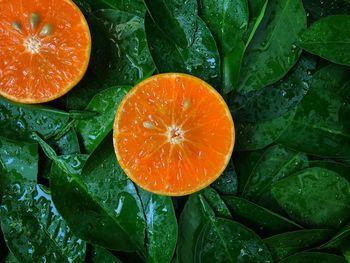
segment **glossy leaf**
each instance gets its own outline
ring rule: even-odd
[[[273,186],[272,191],[273,196],[290,217],[301,223],[311,227],[330,228],[336,228],[345,222],[350,219],[350,215],[347,210],[350,204],[350,183],[335,172],[322,168],[308,168],[296,174],[283,179]]]
[[[239,263],[252,262],[256,263],[263,262],[273,262],[269,251],[261,239],[251,230],[236,222],[230,220],[218,218],[214,218],[205,225],[200,234],[196,246],[194,262],[226,262]]]
[[[197,17],[196,19],[198,8],[196,0],[144,0],[147,7],[148,11],[154,22],[159,28],[161,31],[171,42],[175,42],[176,45],[182,48],[186,48],[192,44],[195,38],[195,34],[197,25]]]
[[[295,44],[299,35],[306,27],[306,15],[301,0],[271,0],[268,4],[265,16],[246,51],[241,72],[241,78],[238,86],[238,90],[243,93],[254,90],[258,90],[279,80],[292,68],[299,58],[300,51]]]
[[[82,140],[82,143],[86,152],[90,153],[93,152],[108,134],[112,130],[116,112],[119,105],[121,101],[130,89],[129,87],[112,87],[101,92],[94,96],[86,108],[87,111],[97,112],[99,114],[92,118],[80,121],[77,128],[78,133]]]
[[[347,75],[349,71],[339,66],[335,66],[331,65],[320,70],[315,74],[313,82],[309,92],[300,103],[294,119],[292,123],[278,141],[294,149],[314,155],[326,157],[350,157],[350,134],[347,130],[348,124],[350,117],[350,111],[346,111],[344,107],[347,105],[344,97],[337,94],[338,89],[344,84]]]
[[[281,116],[272,120],[262,121],[254,123],[246,122],[235,122],[236,130],[236,142],[235,149],[238,151],[250,151],[262,149],[276,141],[284,132],[292,122],[296,111],[289,111]]]
[[[282,263],[306,263],[304,262],[313,263],[331,263],[329,262],[336,263],[346,263],[346,260],[342,257],[332,254],[323,253],[315,252],[305,252],[301,253],[298,253],[287,258],[279,262]]]
[[[91,61],[90,65],[100,82],[107,86],[125,85],[129,85],[133,86],[142,79],[148,76],[154,72],[155,67],[148,49],[144,27],[144,19],[136,15],[118,10],[107,9],[95,11],[89,19],[92,37],[95,41],[92,51]]]
[[[246,38],[246,47],[249,45],[259,26],[264,17],[268,2],[268,0],[248,0],[249,14],[249,18],[248,31],[247,29],[245,40]]]
[[[217,1],[213,0],[199,0],[199,14],[200,16],[208,26],[215,39],[221,54],[222,64],[222,76],[224,93],[228,93],[233,90],[238,80],[242,58],[245,50],[245,45],[244,36],[247,29],[249,18],[249,13],[247,0],[230,1],[224,0]]]
[[[264,205],[264,201],[269,198],[272,185],[296,172],[308,167],[308,159],[306,154],[294,151],[279,145],[271,146],[265,151],[263,155],[255,165],[246,183],[242,192],[242,196],[259,204]]]
[[[233,164],[233,161],[230,161],[224,172],[222,174],[211,186],[212,187],[220,194],[225,195],[236,195],[238,191],[238,183],[237,174],[235,168]]]
[[[337,173],[341,176],[348,180],[350,183],[350,165],[330,160],[313,160],[315,161],[310,161],[309,164],[310,167],[321,167],[326,169],[331,170]]]
[[[155,262],[159,263],[163,262],[166,263],[171,261],[176,247],[178,231],[177,222],[174,209],[171,198],[150,193],[138,188],[139,195],[142,203],[145,215],[146,221],[147,262]]]
[[[343,243],[346,243],[346,239],[350,240],[349,238],[350,236],[350,224],[348,224],[337,232],[332,238],[323,244],[318,248],[322,249],[326,249],[337,248],[342,250],[343,248]],[[348,244],[350,244],[349,242]]]
[[[239,194],[240,196],[242,192],[245,185],[248,180],[251,173],[254,168],[255,165],[263,155],[265,151],[265,149],[261,149],[263,150],[252,151],[240,152],[238,154],[234,154],[233,157],[234,164],[237,172],[239,190]]]
[[[110,252],[102,247],[94,246],[93,248],[92,257],[91,261],[94,263],[122,263],[122,261],[121,261]]]
[[[217,217],[227,218],[228,219],[232,219],[232,216],[228,208],[220,196],[213,188],[209,187],[206,188],[200,192],[212,209]]]
[[[212,84],[215,88],[219,88],[218,85],[220,78],[220,59],[218,50],[214,39],[210,31],[202,20],[198,16],[197,18],[198,28],[194,37],[194,39],[188,47],[184,48],[179,47],[172,41],[168,39],[152,20],[148,14],[145,19],[145,25],[148,43],[153,59],[160,73],[174,72],[187,73],[198,77]]]
[[[77,134],[74,128],[71,128],[70,130],[61,137],[56,140],[50,140],[49,143],[57,153],[59,155],[65,155],[76,154],[80,153],[80,148],[79,141],[77,135]]]
[[[37,182],[38,166],[39,157],[38,154],[38,147],[36,143],[30,143],[21,141],[17,141],[1,137],[0,136],[0,162],[3,166],[4,172],[9,181],[33,182]]]
[[[58,210],[72,230],[85,240],[91,243],[111,249],[125,251],[142,251],[144,242],[145,221],[140,200],[133,184],[126,176],[118,164],[114,152],[111,140],[109,138],[89,157],[80,175],[78,167],[84,165],[75,163],[75,159],[67,158],[67,164],[77,168],[66,171],[60,169],[57,165],[53,166],[50,183],[52,191],[53,200]]]
[[[316,20],[320,19],[320,18],[332,15],[344,14],[349,14],[350,10],[350,4],[349,0],[330,0],[326,1],[322,0],[303,0],[304,6],[308,13],[310,13],[311,17]]]
[[[36,132],[38,133],[46,139],[54,136],[67,125],[69,118],[69,114],[65,112],[56,109],[40,106],[25,105],[12,102],[0,97],[0,128],[2,136],[9,137],[16,139],[30,139],[31,133]]]
[[[265,87],[258,91],[254,91],[242,94],[233,93],[231,97],[230,108],[233,115],[237,120],[242,121],[252,122],[269,120],[280,116],[296,107],[308,92],[312,78],[312,73],[316,67],[316,58],[310,55],[304,54],[292,70],[282,79],[276,83],[269,86]]]
[[[297,230],[303,228],[294,222],[267,209],[251,202],[245,199],[238,197],[229,196],[225,196],[223,199],[230,209],[233,217],[236,220],[248,226],[259,234],[265,236],[281,233],[288,231]]]
[[[145,14],[146,10],[143,0],[122,0],[124,1],[116,0],[86,0],[91,6],[91,8],[95,10],[100,9],[114,9],[124,11],[138,15],[142,17]]]
[[[177,253],[178,261],[182,263],[194,263],[194,258],[195,248],[197,239],[203,227],[210,218],[215,216],[214,212],[201,194],[195,194],[190,196],[181,214],[179,222],[179,234],[177,248]]]
[[[274,260],[278,262],[283,259],[298,252],[303,251],[316,246],[327,240],[331,236],[332,232],[331,230],[323,229],[310,229],[306,230],[302,230],[291,232],[284,233],[270,237],[264,240],[270,251]]]
[[[300,47],[311,53],[319,56],[323,58],[339,64],[350,66],[350,15],[338,15],[334,16],[329,16],[315,22],[302,34],[298,43]]]
[[[2,206],[0,207],[1,223],[7,245],[15,256],[20,262],[51,262],[55,261],[62,262],[84,262],[85,256],[85,242],[77,238],[71,231],[58,213],[51,199],[50,192],[41,185],[34,185],[17,183],[11,185],[7,190],[3,198]]]

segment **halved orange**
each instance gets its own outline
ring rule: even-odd
[[[89,61],[91,49],[91,38],[87,22],[78,7],[71,0],[0,0],[0,95],[17,102],[26,103],[41,103],[53,100],[65,94],[78,83],[86,72]]]
[[[131,90],[122,101],[117,112],[114,125],[114,146],[117,158],[119,163],[129,178],[142,188],[151,192],[162,195],[179,196],[190,194],[206,187],[219,177],[227,165],[232,154],[235,138],[234,124],[229,110],[225,102],[218,92],[208,84],[200,79],[186,74],[169,73],[153,76],[140,83]]]

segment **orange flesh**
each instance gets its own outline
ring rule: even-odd
[[[207,186],[219,177],[229,162],[233,149],[235,136],[233,121],[229,110],[223,99],[213,88],[203,81],[189,75],[175,74],[163,74],[151,77],[134,87],[124,99],[119,107],[114,124],[114,146],[119,163],[129,177],[142,188],[161,195],[180,196],[195,192]]]
[[[0,95],[12,100],[24,103],[40,103],[52,100],[65,94],[80,81],[86,71],[89,61],[91,46],[91,38],[87,23],[83,15],[76,5],[71,0],[0,0]],[[37,26],[33,28],[30,23],[33,12],[39,15]],[[45,35],[40,34],[46,25],[52,25],[52,32]],[[13,25],[14,21],[21,26],[19,31]]]

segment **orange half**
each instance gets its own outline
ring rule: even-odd
[[[235,138],[234,126],[231,114],[225,102],[218,92],[208,84],[200,79],[186,74],[169,73],[154,76],[140,83],[129,92],[121,103],[117,112],[114,127],[114,145],[117,158],[121,166],[130,179],[142,188],[151,192],[162,195],[177,196],[187,195],[205,188],[219,177],[227,165],[232,154]]]
[[[87,69],[91,50],[91,38],[87,22],[78,7],[71,0],[0,0],[0,95],[17,102],[26,103],[41,103],[53,100],[65,94],[81,80]]]

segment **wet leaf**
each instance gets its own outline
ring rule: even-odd
[[[19,263],[19,262],[13,254],[14,253],[10,253],[6,258],[4,262],[5,263]]]
[[[205,199],[212,209],[217,217],[227,218],[228,219],[232,219],[232,216],[228,208],[225,203],[220,196],[213,188],[209,187],[208,187],[203,190],[200,193]]]
[[[339,64],[350,66],[350,15],[338,15],[334,16],[329,16],[317,21],[310,26],[301,36],[298,43],[300,47],[307,51],[311,53],[319,56],[323,58]]]
[[[60,132],[67,125],[69,118],[69,114],[63,111],[42,106],[27,105],[11,102],[3,98],[0,98],[0,124],[1,136],[10,137],[14,139],[30,139],[31,133],[36,132],[38,133],[46,139],[52,137]]]
[[[270,195],[271,195],[270,191],[273,185],[279,181],[291,175],[296,172],[308,167],[308,159],[306,154],[294,151],[279,145],[274,145],[276,146],[269,147],[255,164],[245,185],[242,192],[242,196],[252,201],[264,206],[269,205],[271,199]]]
[[[77,134],[74,128],[71,128],[70,130],[61,137],[56,140],[49,140],[48,144],[49,143],[52,148],[56,151],[58,155],[65,155],[76,154],[80,153],[80,147],[78,139]]]
[[[248,0],[249,14],[249,20],[248,29],[246,33],[245,39],[247,39],[246,44],[247,47],[249,45],[257,30],[260,24],[264,17],[266,9],[268,2],[268,0]]]
[[[84,262],[85,256],[85,243],[74,235],[58,213],[51,199],[50,192],[41,185],[23,184],[17,183],[11,185],[7,190],[3,198],[2,206],[0,207],[1,223],[7,245],[17,259],[21,262],[51,262],[55,261],[64,262]]]
[[[348,247],[350,243],[346,241],[349,241],[350,233],[350,223],[342,228],[329,240],[320,246],[318,247],[321,249],[329,249],[336,248],[342,250],[343,250],[343,245],[347,243],[347,245]]]
[[[344,97],[337,94],[338,90],[344,83],[347,78],[348,69],[338,66],[331,65],[320,70],[314,75],[314,79],[309,92],[299,105],[294,119],[288,128],[277,141],[293,149],[315,155],[326,157],[345,158],[350,156],[350,134],[347,130],[348,124],[350,117],[350,111],[345,111],[347,103]]]
[[[270,120],[279,117],[297,106],[307,93],[311,84],[312,74],[316,67],[316,58],[308,54],[304,54],[292,70],[281,80],[269,86],[262,88],[261,90],[249,92],[245,94],[232,93],[230,100],[230,108],[233,115],[237,120],[242,121],[252,122]]]
[[[306,230],[302,230],[291,232],[284,233],[270,237],[264,240],[270,251],[274,260],[278,262],[283,259],[298,252],[303,251],[316,246],[320,244],[330,238],[332,234],[332,230],[322,229],[310,229]]]
[[[147,261],[148,262],[166,263],[171,261],[176,247],[178,231],[177,222],[174,209],[171,198],[150,193],[138,188],[138,190],[142,203],[146,219]]]
[[[236,171],[232,161],[230,161],[224,172],[222,174],[211,186],[212,187],[220,194],[225,195],[236,195],[238,191],[238,181]]]
[[[121,261],[110,252],[107,250],[103,248],[98,246],[94,246],[93,248],[92,261],[94,263],[122,263],[122,261]]]
[[[311,263],[331,263],[329,262],[336,263],[346,263],[346,260],[342,257],[332,254],[323,253],[315,252],[305,252],[301,253],[298,253],[287,258],[279,262],[282,263],[302,263],[306,262]]]
[[[145,24],[148,42],[153,59],[160,73],[173,72],[187,73],[198,77],[213,85],[215,88],[219,88],[220,72],[220,56],[214,39],[211,33],[203,21],[198,16],[197,18],[198,28],[194,37],[194,39],[188,47],[182,48],[167,38],[152,20],[148,14],[145,19]]]
[[[214,37],[221,55],[222,65],[222,76],[224,88],[224,93],[228,93],[233,90],[238,80],[242,58],[245,50],[245,45],[244,36],[247,29],[249,18],[248,4],[246,0],[231,1],[223,0],[218,1],[212,0],[199,0],[199,14],[200,16],[208,26]]]
[[[350,2],[347,0],[330,0],[326,1],[322,0],[303,0],[303,3],[305,8],[310,14],[312,18],[317,20],[323,17],[329,16],[332,15],[344,14],[349,14],[350,10]]]
[[[108,134],[112,130],[116,112],[119,105],[121,101],[130,89],[130,87],[113,87],[105,90],[95,95],[86,108],[87,111],[97,112],[97,116],[84,120],[80,121],[77,128],[78,133],[82,140],[82,143],[86,152],[89,153],[93,152]]]
[[[306,15],[301,0],[273,0],[268,3],[265,16],[246,51],[241,71],[241,76],[237,91],[244,93],[254,90],[258,90],[279,80],[292,68],[299,58],[300,51],[295,44],[299,35],[306,27]]]
[[[233,217],[236,220],[247,226],[248,226],[259,234],[263,236],[268,236],[289,231],[301,229],[302,227],[294,222],[267,209],[251,202],[248,200],[238,197],[229,196],[225,196],[223,199],[230,209]]]
[[[114,9],[123,11],[138,15],[138,16],[143,17],[146,11],[146,8],[144,4],[143,0],[122,0],[124,1],[116,0],[86,0],[91,6],[93,10],[104,9]]]
[[[154,71],[155,67],[148,49],[144,27],[144,19],[136,15],[118,10],[105,9],[94,12],[89,19],[92,28],[91,33],[94,40],[90,65],[100,82],[106,86],[127,85],[133,86],[142,79],[151,75]]]
[[[277,118],[270,120],[257,122],[253,123],[247,122],[235,122],[236,130],[236,140],[235,151],[252,151],[262,149],[276,141],[284,132],[289,126],[292,122],[296,111],[290,111]]]
[[[192,44],[195,38],[195,34],[197,27],[197,17],[196,19],[198,8],[196,0],[144,0],[147,7],[148,11],[154,22],[165,36],[172,42],[175,42],[176,45],[182,48],[186,48]]]
[[[194,263],[194,258],[195,248],[197,239],[203,227],[210,218],[215,216],[214,212],[201,194],[195,194],[190,196],[181,214],[179,222],[179,233],[177,249],[177,256],[179,262],[188,263]]]
[[[84,163],[76,163],[76,159],[66,158],[66,164],[77,168],[66,171],[59,168],[58,165],[53,166],[50,181],[52,192],[53,200],[59,212],[73,231],[86,241],[106,248],[123,251],[142,251],[144,242],[145,221],[140,200],[133,184],[124,173],[118,164],[113,150],[112,141],[108,137],[89,158],[81,172],[81,167]]]
[[[212,218],[203,228],[198,238],[195,251],[195,258],[194,262],[230,262],[239,263],[252,262],[256,263],[263,262],[273,262],[269,251],[263,242],[253,231],[238,223],[230,220],[218,218]]]
[[[331,170],[337,173],[341,176],[348,180],[350,183],[350,165],[338,162],[331,160],[314,160],[309,162],[309,166],[312,167],[321,167],[326,169]]]
[[[347,212],[350,204],[350,183],[335,172],[322,168],[315,168],[306,169],[296,174],[290,176],[276,183],[272,188],[272,194],[281,207],[286,211],[290,217],[299,222],[310,227],[329,228],[333,229],[340,226],[350,219],[350,214]]]

